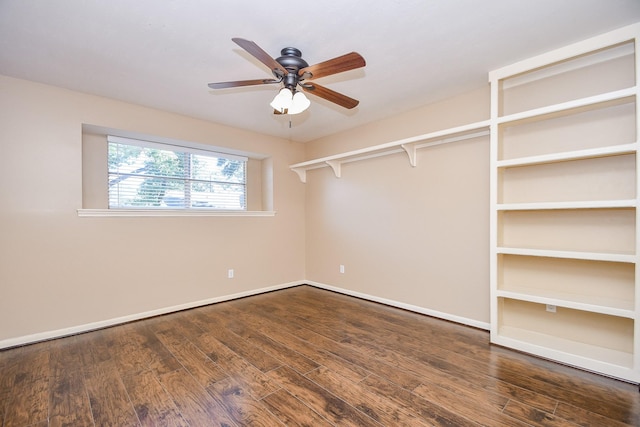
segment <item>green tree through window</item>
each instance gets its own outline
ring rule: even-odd
[[[110,137],[108,149],[109,191],[109,208],[163,208],[184,209],[195,208],[233,210],[246,210],[246,159],[227,157],[218,153],[208,152],[181,147],[134,141],[128,144],[121,138]]]

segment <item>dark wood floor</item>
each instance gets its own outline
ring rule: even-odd
[[[0,352],[0,418],[2,426],[243,426],[329,426],[333,425],[384,426],[525,426],[607,426],[640,425],[640,395],[636,386],[534,358],[488,344],[487,332],[309,287],[303,286],[136,322],[98,331]]]

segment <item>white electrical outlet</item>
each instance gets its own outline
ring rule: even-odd
[[[554,305],[547,304],[546,306],[546,310],[547,312],[556,313],[556,306]]]
[[[228,278],[230,279],[234,278],[234,271],[233,269],[229,269],[228,272]]]
[[[342,274],[346,273],[345,272],[345,267],[344,265],[340,265],[339,268],[339,272]]]

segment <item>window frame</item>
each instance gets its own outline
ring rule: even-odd
[[[247,177],[248,157],[224,153],[218,151],[196,148],[182,145],[161,143],[152,141],[130,138],[111,135],[107,135],[108,153],[110,148],[110,144],[118,144],[132,147],[136,147],[160,150],[177,154],[182,154],[204,156],[217,159],[223,159],[243,162],[243,177],[241,182],[237,182],[229,181],[228,183],[235,186],[237,185],[243,187],[242,196],[244,209],[229,209],[214,207],[202,207],[184,206],[180,207],[160,206],[154,206],[144,207],[112,205],[110,195],[108,193],[108,210],[167,210],[188,211],[197,209],[206,211],[243,212],[247,211]],[[184,201],[190,204],[191,197],[190,184],[198,181],[203,182],[192,175],[190,165],[187,168],[188,173],[181,176],[159,175],[155,178],[172,180],[183,183],[185,188],[184,193]],[[207,181],[210,184],[223,184],[224,182],[215,180]],[[137,176],[136,174],[122,173],[116,173],[116,175],[124,175]],[[109,176],[114,175],[107,166]],[[139,176],[147,179],[147,174]],[[150,179],[155,175],[148,175]]]
[[[272,166],[269,155],[202,143],[131,132],[92,124],[82,123],[82,163],[83,167],[82,182],[82,194],[80,207],[75,210],[78,217],[250,217],[274,217],[276,212],[273,208],[273,195]],[[245,170],[245,182],[246,210],[228,210],[205,208],[174,209],[170,208],[108,208],[108,144],[107,140],[108,136],[130,141],[138,141],[149,145],[179,147],[199,153],[205,152],[222,157],[234,159],[246,159]],[[100,146],[100,140],[104,141],[101,148],[91,148]]]

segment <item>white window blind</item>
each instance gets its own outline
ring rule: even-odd
[[[108,136],[108,163],[109,209],[201,209],[224,210],[246,210],[246,174],[247,158],[189,147],[185,147],[113,136]]]

